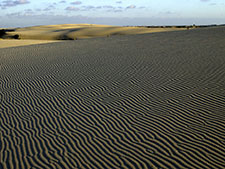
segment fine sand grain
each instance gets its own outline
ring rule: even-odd
[[[225,168],[225,55],[225,27],[216,28],[198,29],[188,31],[168,32],[140,35],[116,36],[108,38],[90,39],[78,41],[69,41],[20,47],[0,49],[0,169],[42,168],[93,169],[148,169],[169,168],[173,169],[184,168],[221,169]]]

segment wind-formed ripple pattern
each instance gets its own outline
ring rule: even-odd
[[[183,31],[125,36],[116,36],[112,37],[73,41],[68,41],[50,44],[34,45],[23,47],[0,49],[0,169],[41,169],[45,168],[54,169],[66,168],[83,169],[169,169],[188,168],[221,169],[225,168],[225,49],[225,27]]]

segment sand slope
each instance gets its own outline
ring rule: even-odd
[[[7,169],[32,168],[69,168],[90,169],[123,168],[127,169],[170,168],[210,168],[225,168],[225,73],[224,69],[225,61],[225,41],[224,37],[225,27],[207,29],[139,35],[124,36],[76,41],[68,41],[57,43],[14,48],[0,49],[0,168]]]
[[[23,46],[38,44],[51,43],[59,42],[60,41],[41,40],[4,40],[6,39],[2,40],[0,38],[0,48],[6,48],[10,47]]]
[[[108,37],[118,35],[122,35],[141,34],[157,32],[172,31],[182,30],[186,30],[186,28],[178,28],[174,27],[166,28],[157,28],[135,27],[124,27],[104,25],[88,24],[64,24],[60,25],[53,25],[37,26],[13,29],[13,28],[9,29],[4,37],[5,39],[3,40],[0,39],[0,48],[31,45],[36,44],[46,43],[50,43],[55,42],[59,40],[75,40],[87,38]],[[15,35],[19,37],[20,40],[12,40],[12,39]],[[5,40],[7,38],[11,40]]]
[[[15,32],[11,32],[7,33],[10,35],[14,35],[18,34],[21,39],[27,39],[48,40],[73,40],[87,38],[100,37],[104,37],[116,35],[140,34],[156,32],[169,31],[180,30],[184,30],[187,28],[155,28],[133,27],[127,27],[111,26],[107,25],[85,24],[63,24],[61,25],[54,25],[38,26],[22,28],[17,28]]]

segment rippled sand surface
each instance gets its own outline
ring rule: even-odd
[[[189,168],[215,168],[219,169],[225,168],[225,75],[224,67],[225,62],[225,27],[185,31],[123,36],[73,41],[0,49],[0,169],[47,168],[107,169],[120,168],[128,169]]]

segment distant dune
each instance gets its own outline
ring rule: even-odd
[[[225,63],[225,27],[218,28],[195,29],[188,31],[161,32],[153,34],[117,36],[70,41],[0,49],[0,169],[102,169],[225,169],[225,163]],[[75,38],[74,27],[69,25],[63,33],[61,28],[49,28],[49,36],[57,39],[62,35]],[[42,33],[39,26],[35,35],[26,32],[35,32],[35,27],[26,29],[24,36],[21,28],[21,37],[37,37],[46,31],[45,26]],[[105,27],[105,36],[114,27]],[[78,28],[77,29],[87,35],[88,29]],[[92,31],[101,33],[102,26]]]
[[[14,39],[27,40],[25,41],[20,41],[22,42],[14,41],[0,41],[0,48],[10,47],[15,46],[21,46],[33,44],[45,43],[49,43],[53,41],[54,40],[75,40],[87,38],[106,37],[117,35],[143,34],[148,33],[168,31],[183,30],[187,29],[185,28],[178,28],[174,27],[166,28],[161,28],[133,27],[124,27],[104,25],[88,24],[64,24],[62,25],[51,25],[39,26],[20,28],[13,29],[9,29],[9,30],[5,36],[6,39]],[[40,40],[46,40],[42,42]],[[31,41],[26,41],[28,40],[33,40]],[[34,41],[37,40],[36,42]]]
[[[11,40],[13,39],[9,40],[4,40],[6,39],[2,40],[0,38],[0,48],[6,48],[11,47],[22,46],[31,45],[38,44],[49,43],[58,42],[60,41],[46,40]]]
[[[79,38],[103,37],[115,35],[120,35],[137,34],[141,34],[155,32],[167,31],[174,30],[182,30],[182,28],[156,28],[134,27],[127,27],[111,26],[107,25],[85,24],[64,24],[62,25],[54,25],[38,26],[23,28],[19,28],[14,31],[16,32],[11,32],[10,35],[15,35],[15,34],[19,35],[20,39],[27,39],[48,40],[75,40]]]

